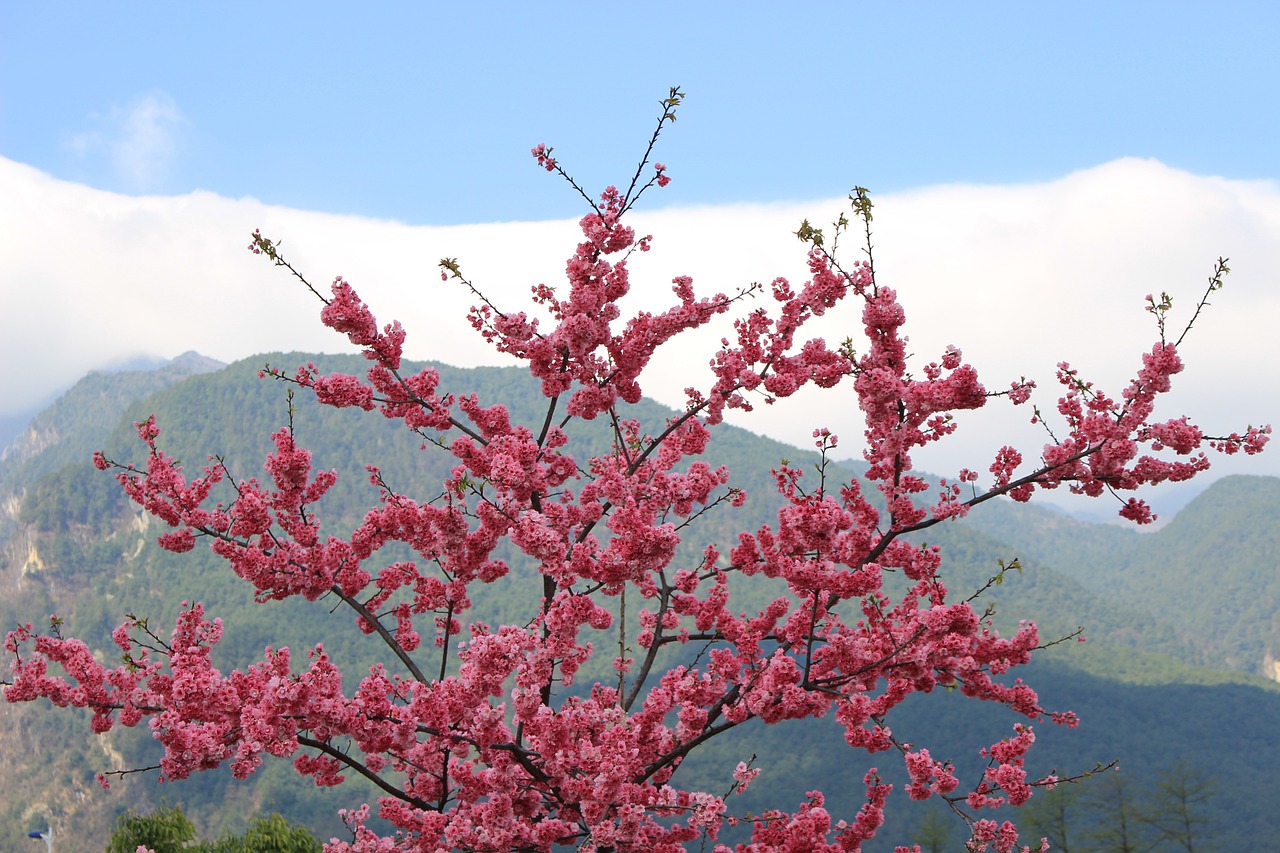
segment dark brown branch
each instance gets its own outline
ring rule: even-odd
[[[344,593],[336,583],[330,590],[369,623],[410,673],[419,683],[427,683],[428,679],[418,666],[382,623],[379,618],[365,607],[362,603]]]
[[[425,811],[435,810],[432,804],[413,796],[394,786],[359,762],[340,750],[325,742],[300,734],[297,738],[299,744],[312,748],[335,759],[356,772],[388,794]]]

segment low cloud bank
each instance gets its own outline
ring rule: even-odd
[[[530,285],[558,282],[578,235],[569,221],[426,227],[288,209],[201,192],[173,197],[119,195],[57,180],[25,165],[0,158],[0,289],[0,418],[25,410],[89,371],[141,356],[171,357],[190,349],[227,361],[270,350],[348,351],[350,345],[318,324],[319,302],[287,274],[245,250],[254,227],[283,242],[282,251],[323,290],[336,274],[348,278],[384,322],[398,317],[409,331],[408,355],[464,365],[501,363],[462,319],[473,298],[463,287],[441,282],[435,261],[455,256],[470,279],[497,305],[524,308]],[[1183,347],[1188,365],[1171,404],[1213,432],[1264,422],[1280,423],[1280,350],[1273,343],[1280,316],[1280,185],[1191,175],[1150,160],[1122,159],[1042,184],[1010,186],[938,186],[876,198],[874,241],[879,282],[897,289],[907,310],[912,350],[923,365],[955,343],[994,389],[1024,375],[1040,382],[1040,407],[1053,409],[1053,366],[1066,359],[1103,388],[1116,390],[1157,337],[1153,318],[1143,311],[1143,295],[1168,291],[1174,298],[1173,326],[1185,325],[1219,254],[1231,257],[1232,274]],[[726,291],[781,275],[803,282],[804,250],[792,235],[801,219],[830,223],[848,204],[835,199],[786,204],[657,210],[634,215],[636,231],[655,235],[654,251],[633,257],[633,308],[658,311],[670,302],[670,278],[690,273],[699,292]],[[1024,423],[1030,411],[995,405],[964,420],[957,440],[917,457],[918,465],[948,475],[964,465],[983,468],[1010,435],[1034,452],[1045,436]],[[752,430],[807,447],[814,426],[829,426],[855,454],[862,426],[848,393],[806,394],[737,421]],[[677,406],[727,326],[684,341],[654,366],[645,391]],[[818,333],[833,341],[858,334],[857,308],[825,318]],[[1248,469],[1280,474],[1280,453],[1273,453]],[[859,256],[859,239],[852,233],[844,240],[849,261]]]

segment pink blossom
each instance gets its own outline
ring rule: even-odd
[[[650,246],[625,219],[639,192],[669,183],[666,166],[656,162],[652,177],[590,199],[561,282],[532,284],[526,312],[491,303],[445,258],[441,275],[473,289],[469,323],[503,358],[521,364],[544,399],[536,417],[448,384],[437,369],[402,365],[406,332],[397,321],[381,325],[347,280],[336,278],[320,320],[361,349],[369,364],[363,375],[263,371],[313,394],[321,405],[380,412],[446,459],[448,472],[427,483],[368,466],[372,506],[357,520],[335,519],[325,499],[337,480],[287,426],[276,431],[260,477],[236,481],[217,458],[193,477],[161,448],[155,416],[135,425],[146,461],[131,466],[95,454],[95,467],[113,472],[129,498],[166,526],[159,545],[179,554],[204,541],[263,601],[297,596],[341,610],[385,652],[382,663],[345,677],[320,645],[303,654],[269,646],[252,666],[223,672],[215,663],[224,625],[186,602],[166,641],[132,617],[111,635],[125,659],[109,669],[80,641],[22,626],[5,635],[11,671],[4,698],[91,709],[93,732],[146,724],[162,749],[161,778],[176,779],[227,764],[238,779],[279,758],[324,787],[361,775],[380,782],[377,815],[393,829],[381,836],[369,804],[342,813],[352,840],[328,844],[330,851],[642,849],[673,853],[715,842],[725,826],[750,824],[752,851],[856,851],[880,832],[892,790],[872,767],[856,803],[809,791],[802,800],[745,818],[734,800],[762,771],[745,756],[716,791],[688,790],[676,772],[690,752],[712,737],[753,720],[784,726],[830,716],[851,750],[902,756],[909,780],[899,798],[946,797],[972,821],[971,850],[1013,851],[1019,835],[1004,813],[1060,779],[1028,780],[1025,762],[1036,736],[1028,723],[981,751],[987,766],[964,779],[937,744],[915,745],[898,726],[897,705],[939,687],[1070,728],[1076,715],[1044,708],[1034,688],[1009,675],[1042,645],[1034,622],[1002,635],[957,591],[940,548],[917,535],[1001,497],[1028,501],[1039,488],[1122,497],[1120,515],[1141,524],[1155,518],[1136,492],[1152,484],[1190,479],[1209,467],[1207,451],[1255,454],[1269,442],[1270,426],[1211,437],[1186,418],[1155,415],[1184,363],[1163,334],[1169,299],[1150,300],[1161,341],[1137,357],[1132,379],[1109,394],[1063,361],[1056,372],[1062,395],[1034,419],[1054,423],[1042,450],[1008,447],[941,482],[913,473],[912,454],[957,432],[963,413],[1001,397],[1024,404],[1036,383],[1020,378],[992,392],[954,345],[924,365],[913,364],[903,304],[866,259],[839,261],[831,239],[805,223],[807,281],[783,279],[699,298],[692,278],[675,276],[664,308],[635,310],[629,256]],[[812,425],[818,463],[779,463],[772,472],[777,513],[753,530],[735,529],[731,510],[749,499],[726,466],[712,463],[723,419],[812,389],[839,389],[860,421],[865,476],[837,483],[828,459],[838,440],[826,426]],[[654,357],[677,336],[705,328],[726,312],[734,317],[709,360],[711,376],[676,413],[643,423],[637,415]],[[811,331],[812,321],[838,311],[859,340],[831,343]],[[515,608],[494,626],[479,618],[472,602],[497,596]],[[578,440],[586,420],[602,426],[605,443],[591,455]],[[530,150],[538,166],[567,179],[548,145]],[[282,265],[278,244],[255,232],[250,249]],[[662,130],[682,96],[675,88],[663,103]],[[870,202],[857,190],[854,211],[861,218]]]

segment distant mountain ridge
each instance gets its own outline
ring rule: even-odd
[[[43,412],[78,383],[95,374],[148,373],[163,369],[172,364],[177,365],[187,362],[204,360],[215,366],[208,369],[217,369],[224,364],[189,350],[173,359],[166,359],[156,356],[139,356],[92,369],[78,380],[67,385],[49,390],[41,401],[17,412],[0,416],[0,459],[18,443],[33,419]]]
[[[1280,682],[1280,489],[1280,478],[1234,474],[1214,482],[1161,529],[1147,535],[1110,525],[1091,524],[1035,506],[1015,507],[1003,503],[964,522],[1018,549],[1027,558],[1068,572],[1086,589],[1171,624],[1179,637],[1193,642],[1190,664],[1242,671]]]
[[[124,369],[91,371],[28,421],[25,427],[0,452],[0,483],[20,465],[39,456],[47,458],[43,468],[63,463],[84,452],[87,439],[96,435],[105,437],[106,431],[115,426],[114,420],[130,404],[174,383],[195,375],[217,371],[227,367],[224,363],[192,351],[188,351],[168,361],[147,368],[133,363]],[[86,419],[92,421],[97,428],[85,423]]]

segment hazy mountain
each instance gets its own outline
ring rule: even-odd
[[[1214,482],[1163,527],[1149,535],[1109,525],[1094,525],[1032,506],[999,505],[964,522],[1013,547],[1024,557],[1061,571],[1090,591],[1168,625],[1185,646],[1181,655],[1191,663],[1240,671],[1280,680],[1276,660],[1280,655],[1280,478],[1233,475]],[[1151,645],[1140,635],[1133,640],[1137,646]]]
[[[37,476],[72,460],[85,458],[95,450],[94,442],[102,440],[117,424],[119,417],[127,405],[167,386],[191,376],[221,370],[225,364],[194,352],[187,352],[169,361],[154,364],[152,359],[136,360],[124,368],[91,372],[56,398],[52,404],[30,417],[0,453],[0,491],[6,479]]]
[[[27,425],[45,406],[41,405],[35,408],[22,411],[0,417],[0,448],[8,448],[21,434]],[[1,457],[4,450],[0,450]]]
[[[168,360],[155,356],[137,356],[103,365],[89,373],[80,383],[97,374],[140,373],[150,373],[163,370],[168,365],[179,365],[202,361],[207,362],[208,366],[192,372],[219,369],[224,364],[192,352],[186,352],[174,359]],[[0,460],[14,451],[13,445],[21,439],[34,418],[70,389],[71,385],[51,390],[37,405],[0,417]],[[22,366],[17,363],[10,365],[10,369],[21,370]]]

